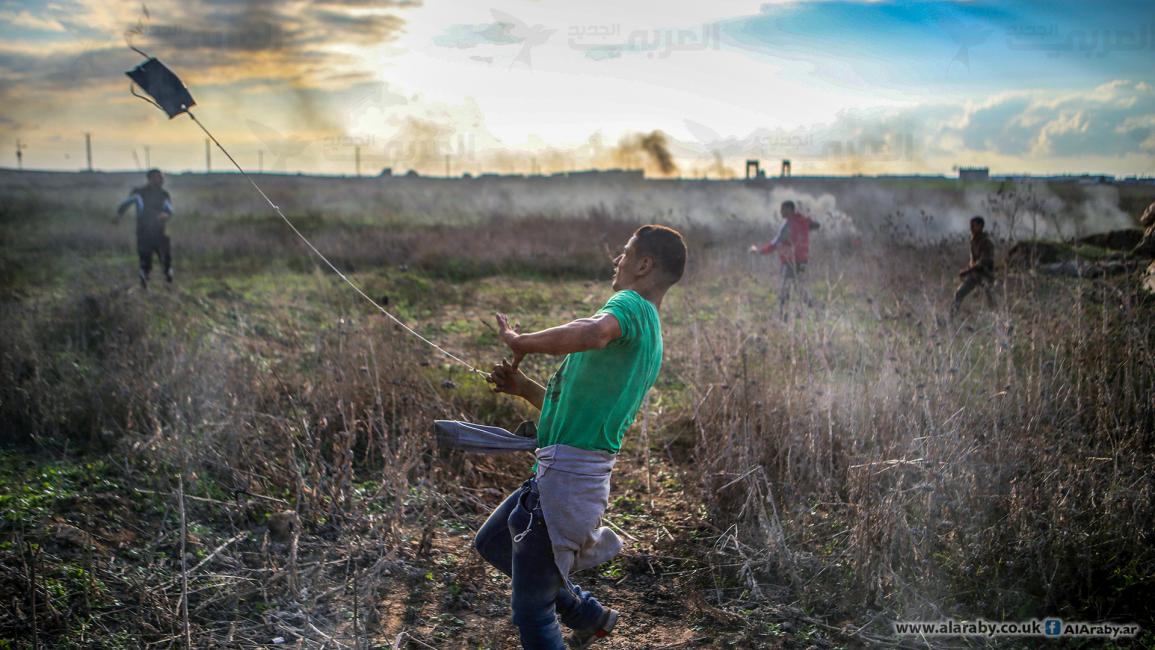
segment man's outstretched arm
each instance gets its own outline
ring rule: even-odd
[[[780,228],[775,237],[772,241],[763,245],[754,244],[749,248],[750,252],[757,252],[763,254],[768,254],[774,251],[780,244],[784,243],[784,239],[787,235],[789,228],[789,221],[785,221]]]
[[[138,215],[143,209],[143,202],[139,194],[135,191],[132,191],[123,201],[119,203],[116,210],[118,219],[123,216],[124,212],[131,206],[136,206]]]
[[[519,326],[511,326],[505,314],[497,314],[500,338],[510,348],[513,355],[512,361],[504,360],[495,366],[489,377],[495,391],[522,397],[541,411],[544,402],[545,388],[522,373],[517,367],[525,354],[536,353],[558,355],[603,348],[622,334],[618,320],[611,314],[603,312],[590,317],[579,319],[563,325],[532,333],[521,333]]]
[[[515,370],[523,357],[527,354],[540,354],[561,355],[603,348],[622,335],[620,325],[616,317],[605,311],[590,317],[578,319],[562,325],[531,333],[521,333],[518,327],[511,327],[507,317],[502,314],[497,314],[500,338],[510,349],[513,355],[512,366]]]

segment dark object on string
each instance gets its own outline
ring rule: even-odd
[[[154,57],[130,44],[130,49],[145,57],[146,61],[126,74],[150,96],[138,94],[129,86],[133,95],[144,100],[166,112],[170,119],[182,113],[188,114],[190,118],[220,150],[301,241],[341,279],[362,297],[399,327],[447,357],[468,368],[471,373],[488,378],[489,374],[482,371],[424,336],[379,304],[326,257],[292,222],[208,129],[203,125],[189,109],[196,104],[188,90],[178,77]],[[529,448],[534,448],[531,441]]]
[[[149,59],[125,74],[152,98],[152,102],[167,113],[170,119],[189,110],[195,103],[184,83],[170,70],[156,58]],[[133,92],[137,96],[147,100],[149,99]]]

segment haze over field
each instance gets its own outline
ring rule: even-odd
[[[320,215],[337,220],[458,225],[497,219],[568,219],[604,215],[629,222],[657,221],[722,231],[737,227],[770,232],[780,220],[777,206],[790,199],[823,225],[823,238],[868,238],[898,224],[923,244],[965,235],[970,217],[977,213],[989,214],[996,237],[1010,239],[1030,237],[1069,238],[1133,227],[1149,192],[1144,183],[1128,185],[1042,182],[961,184],[954,181],[906,181],[863,178],[762,180],[754,182],[717,183],[686,180],[656,181],[614,173],[545,178],[496,177],[467,179],[415,178],[334,178],[268,174],[259,181],[277,204],[293,215]],[[57,175],[29,172],[0,174],[0,197],[33,196],[61,211],[95,214],[105,213],[141,178],[138,173]],[[171,175],[168,186],[178,197],[181,214],[229,218],[272,214],[267,204],[240,175],[189,174]],[[1000,185],[1032,198],[1016,218],[1013,238],[1002,206],[991,205]]]

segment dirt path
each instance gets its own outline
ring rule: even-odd
[[[305,524],[297,541],[277,540],[266,502],[190,496],[188,541],[193,633],[199,647],[250,648],[278,644],[298,648],[514,649],[520,647],[509,617],[510,581],[486,564],[470,547],[474,531],[529,469],[528,457],[498,459],[457,457],[432,459],[431,480],[414,489],[393,534],[365,523],[364,514],[339,526],[317,521]],[[27,540],[39,544],[35,557],[24,542],[0,546],[0,586],[18,594],[29,579],[24,564],[35,561],[41,631],[54,639],[118,638],[102,647],[138,647],[137,641],[170,637],[180,629],[173,605],[180,598],[179,535],[171,492],[136,487],[137,480],[99,461],[60,468],[28,458],[10,484],[32,486],[19,494],[27,508]],[[607,648],[826,648],[835,645],[784,603],[753,600],[731,570],[734,558],[714,548],[723,531],[710,524],[673,463],[656,457],[648,474],[636,453],[624,453],[616,469],[606,521],[626,539],[625,551],[612,561],[574,576],[575,581],[623,614],[614,636],[598,645]],[[29,634],[22,611],[0,611],[0,633]],[[88,611],[92,633],[73,625],[65,612]]]
[[[626,649],[741,647],[831,647],[825,638],[796,639],[783,631],[783,625],[731,613],[708,604],[702,593],[714,581],[708,555],[712,541],[721,533],[708,523],[677,478],[677,471],[667,463],[654,459],[649,478],[653,503],[646,493],[647,472],[638,460],[625,455],[616,469],[607,520],[626,540],[625,551],[609,563],[573,576],[583,589],[593,592],[600,601],[621,611],[622,619],[612,638],[600,647]],[[510,581],[486,564],[470,547],[472,529],[488,514],[480,509],[495,506],[505,494],[495,488],[486,489],[476,504],[479,512],[439,527],[433,534],[426,557],[414,559],[419,569],[407,580],[398,580],[379,603],[381,612],[387,612],[375,641],[383,646],[415,648],[518,648],[517,631],[509,620]]]

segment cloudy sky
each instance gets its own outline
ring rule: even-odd
[[[653,149],[665,146],[681,176],[740,174],[745,158],[759,158],[776,173],[779,159],[791,158],[795,174],[912,173],[952,174],[952,166],[986,165],[995,172],[1155,174],[1155,12],[1150,3],[816,2],[571,2],[500,0],[488,3],[423,0],[198,0],[133,2],[96,0],[0,1],[0,167],[15,167],[18,141],[26,168],[75,169],[85,166],[84,133],[91,133],[97,169],[142,169],[146,163],[176,171],[205,169],[204,136],[185,115],[172,120],[130,94],[125,71],[143,60],[130,43],[167,63],[185,82],[197,100],[196,115],[249,167],[267,170],[353,174],[357,149],[365,174],[387,166],[429,174],[550,171],[586,167],[639,166],[660,175]],[[213,169],[225,169],[222,155],[213,151]]]

